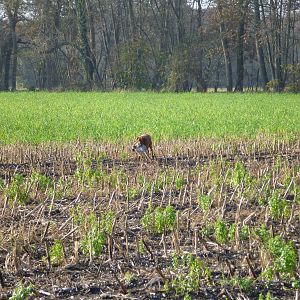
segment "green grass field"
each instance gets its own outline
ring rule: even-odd
[[[268,133],[282,133],[293,134],[300,131],[300,96],[293,94],[228,94],[224,93],[212,94],[135,93],[124,92],[104,93],[50,93],[38,92],[24,93],[0,93],[0,143],[5,144],[20,142],[38,143],[48,141],[69,141],[79,138],[83,140],[89,139],[114,141],[122,138],[128,141],[138,134],[145,132],[152,134],[156,140],[198,137],[252,137],[261,132]]]

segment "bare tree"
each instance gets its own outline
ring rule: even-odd
[[[247,0],[238,0],[237,3],[238,22],[237,27],[237,45],[236,49],[237,53],[237,60],[236,64],[237,72],[236,70],[237,76],[235,90],[236,91],[242,92],[243,91],[244,79],[244,46],[245,24],[245,20],[249,3],[249,1]]]
[[[75,4],[77,16],[78,28],[80,41],[80,45],[79,50],[81,54],[84,66],[86,79],[90,86],[92,85],[94,78],[94,74],[95,70],[94,68],[95,64],[90,45],[88,37],[88,26],[86,2],[85,0],[75,0]]]
[[[220,17],[219,24],[220,32],[222,45],[224,56],[226,74],[227,84],[227,91],[230,92],[233,90],[233,80],[232,67],[230,51],[229,40],[227,36],[227,32],[225,22],[226,18],[224,13],[223,10],[223,4],[221,0],[217,2],[217,7],[219,14],[219,19]]]
[[[263,89],[266,89],[266,86],[268,82],[268,78],[266,66],[265,62],[265,58],[263,46],[262,32],[263,28],[262,29],[261,14],[260,9],[259,0],[253,0],[254,11],[255,15],[255,22],[254,26],[255,32],[255,40],[257,56],[258,58],[260,71],[260,75],[262,79],[262,85]]]
[[[16,85],[17,65],[18,47],[17,38],[16,27],[19,20],[18,18],[19,16],[19,10],[22,3],[22,0],[4,0],[4,5],[8,18],[8,22],[10,31],[11,39],[11,90],[14,91],[16,90]]]
[[[9,90],[9,82],[10,68],[11,62],[12,46],[11,35],[10,31],[9,26],[4,20],[1,20],[0,27],[0,90]]]

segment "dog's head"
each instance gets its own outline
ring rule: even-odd
[[[138,148],[137,144],[134,144],[132,147],[132,151],[136,151],[137,146]]]
[[[137,137],[136,139],[136,143],[132,146],[132,151],[136,151],[136,149],[140,148],[143,144],[142,145],[142,141],[141,137]]]
[[[139,141],[135,143],[132,147],[132,151],[134,151],[138,153],[147,152],[147,147]]]

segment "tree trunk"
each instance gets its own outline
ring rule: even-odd
[[[164,82],[164,74],[166,66],[166,61],[168,56],[171,52],[171,48],[168,40],[170,32],[168,27],[170,14],[170,5],[167,0],[163,0],[159,1],[154,0],[156,1],[150,1],[150,5],[153,16],[154,21],[158,32],[159,46],[157,53],[158,54],[154,54],[155,64],[154,75],[152,81],[152,88],[158,90],[161,88]],[[154,42],[150,40],[149,34],[147,34],[147,38],[150,42],[154,53],[156,46]]]
[[[5,91],[9,90],[9,83],[11,68],[12,43],[11,31],[8,27],[8,30],[3,30],[2,32],[0,44],[0,91],[5,89]]]
[[[9,81],[10,69],[11,63],[12,49],[11,45],[9,45],[5,52],[4,68],[3,89],[4,91],[8,91],[9,89]]]
[[[3,82],[3,66],[4,60],[3,58],[2,47],[0,47],[0,92],[3,88],[2,86]]]
[[[128,5],[129,15],[131,31],[131,37],[132,39],[136,39],[137,37],[137,29],[135,17],[133,6],[133,0],[128,0]]]
[[[222,6],[219,1],[217,4],[217,8],[220,16],[220,21],[219,28],[222,46],[224,58],[226,74],[227,84],[227,90],[228,92],[232,92],[233,88],[232,67],[231,59],[230,55],[229,42],[227,37],[226,36],[226,27],[223,18],[223,10]]]
[[[183,5],[182,0],[172,0],[168,3],[170,3],[176,18],[177,36],[177,44],[181,44],[183,42],[185,33],[183,17]]]
[[[274,80],[276,76],[275,75],[275,71],[273,55],[269,34],[266,34],[267,48],[268,59],[269,61],[271,71],[272,79]],[[266,29],[267,27],[267,23],[264,9],[264,5],[262,2],[262,0],[260,0],[260,4],[262,16],[263,24]]]
[[[241,18],[238,25],[237,36],[237,66],[236,64],[237,72],[237,79],[235,89],[235,91],[242,92],[243,92],[244,71],[244,45],[243,40],[245,31],[244,28],[244,19],[242,16]]]
[[[17,56],[18,48],[16,31],[16,27],[18,15],[19,5],[20,7],[20,1],[17,0],[12,2],[6,2],[5,5],[8,18],[9,27],[11,35],[11,90],[14,91],[16,90],[16,85],[17,63]]]
[[[276,91],[279,92],[283,91],[284,87],[283,76],[283,69],[282,62],[283,64],[282,57],[283,59],[281,35],[282,27],[282,15],[281,17],[282,9],[282,1],[280,1],[279,6],[278,8],[278,1],[274,2],[274,0],[270,0],[271,12],[271,18],[273,26],[273,35],[272,33],[275,59],[275,65],[274,63],[275,71],[275,79],[277,80]]]
[[[11,24],[12,34],[12,39],[11,37],[12,42],[11,57],[12,62],[11,71],[11,90],[14,91],[17,89],[17,63],[18,51],[18,47],[16,31],[16,24],[14,21],[12,25]]]
[[[256,50],[259,63],[260,74],[262,81],[262,86],[264,90],[266,89],[266,85],[268,82],[268,78],[265,61],[263,48],[261,44],[260,32],[261,30],[261,20],[259,6],[259,1],[257,0],[253,0],[255,12],[255,38]]]
[[[198,9],[197,10],[197,28],[199,39],[200,48],[199,53],[199,68],[197,76],[197,91],[202,92],[207,92],[207,83],[203,75],[203,49],[202,42],[203,44],[202,29],[202,11],[201,0],[197,0]]]
[[[0,91],[3,90],[3,74],[5,58],[4,50],[5,46],[4,33],[2,29],[2,20],[0,20]]]
[[[85,0],[75,0],[77,16],[78,27],[81,44],[80,50],[84,65],[85,73],[85,78],[91,87],[93,80],[94,71],[94,67],[92,55],[88,39],[87,15],[86,5]]]
[[[218,9],[220,16],[220,22],[219,26],[221,39],[223,52],[224,57],[226,74],[227,84],[227,90],[228,92],[232,92],[233,88],[232,69],[231,59],[230,54],[229,44],[228,40],[226,36],[226,28],[223,20],[221,19],[223,18],[222,13],[222,8],[220,4],[218,4]]]
[[[235,91],[243,92],[244,78],[244,46],[245,24],[245,19],[249,2],[249,0],[239,0],[238,3],[238,17],[239,17],[237,33],[237,79],[235,89]]]
[[[284,48],[283,52],[284,54],[284,63],[282,64],[286,65],[290,63],[289,62],[293,62],[293,58],[293,54],[291,55],[292,59],[289,61],[289,53],[291,45],[291,40],[290,42],[292,29],[293,28],[295,27],[295,23],[293,18],[292,17],[292,9],[294,1],[290,0],[288,0],[287,9],[287,14],[286,18],[287,26],[285,35]],[[284,78],[283,80],[285,84],[287,77],[287,72],[284,72]],[[293,47],[292,50],[293,52]]]

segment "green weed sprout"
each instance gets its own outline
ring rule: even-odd
[[[172,264],[171,271],[173,272],[174,276],[167,284],[166,286],[174,290],[177,296],[185,295],[189,300],[188,295],[191,292],[196,292],[199,288],[201,284],[201,281],[210,282],[211,274],[208,268],[203,261],[189,253],[180,257],[174,254],[172,258]]]
[[[11,300],[23,300],[28,299],[29,296],[33,294],[34,290],[34,286],[31,282],[26,288],[20,281],[17,286],[14,290],[12,296],[8,299]]]
[[[267,248],[270,252],[274,262],[275,268],[280,274],[285,275],[292,275],[296,268],[297,262],[297,254],[291,241],[285,242],[282,237],[278,236],[275,237],[270,239],[267,244]]]
[[[202,210],[203,212],[207,213],[211,205],[212,201],[211,197],[207,195],[199,195],[198,198],[198,205]]]
[[[235,186],[240,185],[242,181],[244,178],[246,174],[246,170],[244,166],[240,161],[236,162],[233,173],[233,182]]]
[[[85,221],[86,223],[87,231],[85,232],[81,241],[81,246],[82,252],[86,255],[95,256],[99,256],[102,252],[105,244],[106,238],[106,234],[111,234],[112,229],[113,221],[115,217],[115,213],[109,210],[103,214],[99,221],[94,213],[90,214]]]
[[[279,194],[279,193],[276,192],[269,198],[268,203],[271,217],[275,220],[281,220],[279,219],[283,216],[288,217],[290,214],[290,208],[287,201],[286,200],[281,198]]]
[[[11,204],[15,199],[21,204],[26,204],[29,199],[28,191],[27,191],[25,182],[23,176],[20,174],[16,174],[13,179],[10,185],[6,188],[4,193],[8,198]]]
[[[214,228],[214,236],[217,242],[221,243],[219,244],[224,244],[227,242],[228,236],[228,229],[225,223],[220,220],[222,219],[218,218],[215,223]]]
[[[31,183],[36,184],[39,188],[40,190],[44,192],[47,188],[49,189],[53,189],[54,185],[54,183],[53,179],[47,176],[36,171],[33,171],[31,174],[30,179]]]
[[[252,289],[254,281],[253,278],[245,277],[235,277],[231,279],[230,283],[234,286],[235,286],[239,287],[242,291],[247,292],[248,292]]]
[[[61,265],[63,261],[64,257],[64,254],[62,242],[60,240],[56,240],[52,246],[51,247],[49,252],[50,258],[50,260],[52,264]]]
[[[153,211],[151,202],[148,206],[144,215],[141,219],[141,223],[144,228],[155,233],[161,234],[165,232],[165,231],[172,230],[173,228],[176,217],[176,212],[174,208],[170,205],[169,205],[164,209],[160,207],[158,207]]]

